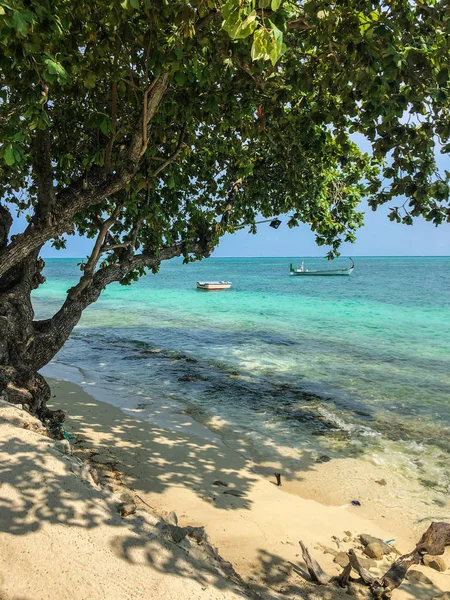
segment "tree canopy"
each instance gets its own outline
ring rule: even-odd
[[[358,206],[364,196],[373,208],[389,202],[391,219],[411,224],[418,215],[437,224],[450,220],[449,171],[438,172],[435,155],[450,151],[449,86],[450,9],[444,0],[89,0],[0,0],[0,393],[10,381],[30,389],[36,413],[49,392],[43,379],[32,374],[48,362],[64,343],[86,306],[96,301],[105,286],[114,281],[129,283],[149,268],[156,271],[161,261],[177,256],[190,260],[210,255],[222,235],[245,225],[254,231],[257,218],[288,214],[290,227],[304,221],[315,231],[318,244],[329,244],[334,255],[342,241],[352,241],[363,218]],[[70,289],[60,310],[50,319],[36,322],[29,294],[43,281],[39,251],[50,239],[57,248],[64,248],[66,236],[77,232],[93,239],[92,252],[83,264],[79,283]],[[13,217],[24,212],[29,223],[22,233],[10,235]],[[364,154],[354,140],[361,136],[372,150]]]
[[[404,211],[393,207],[391,217],[409,223],[419,214],[437,224],[449,219],[449,173],[438,174],[435,162],[436,143],[447,153],[450,131],[448,94],[450,13],[446,2],[398,0],[387,2],[343,0],[332,2],[277,0],[96,0],[92,2],[17,0],[0,3],[1,84],[0,99],[0,196],[4,205],[15,204],[20,211],[31,209],[32,217],[27,232],[34,248],[51,238],[57,247],[64,247],[64,235],[75,231],[95,238],[106,221],[108,225],[100,245],[102,257],[110,264],[138,250],[158,254],[161,248],[182,243],[184,253],[212,248],[222,234],[244,223],[252,224],[257,215],[291,214],[290,225],[307,222],[317,234],[317,240],[337,250],[341,240],[353,240],[355,229],[362,223],[357,205],[364,194],[373,208],[401,196]],[[31,242],[20,235],[3,250],[4,270],[25,256]],[[373,146],[370,157],[359,150],[351,134],[362,134]],[[121,245],[126,252],[107,251],[108,247]]]

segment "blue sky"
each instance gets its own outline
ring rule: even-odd
[[[450,256],[450,223],[445,223],[437,227],[421,218],[415,219],[414,225],[410,226],[388,221],[389,204],[381,207],[375,212],[363,203],[360,208],[365,214],[365,225],[357,233],[357,240],[355,244],[342,244],[341,249],[342,256]],[[225,235],[213,256],[218,257],[251,257],[266,256],[279,257],[325,256],[329,248],[316,246],[314,235],[306,224],[293,229],[288,229],[285,219],[277,231],[267,225],[259,225],[257,235],[250,235],[245,229],[233,235]],[[71,237],[68,242],[66,257],[84,257],[90,253],[93,241]],[[436,159],[439,170],[450,169],[448,155],[443,155],[436,149]],[[49,258],[64,255],[47,245],[43,250],[43,256]],[[356,136],[355,140],[363,151],[370,152],[370,144],[360,136]],[[402,203],[397,200],[393,205]]]
[[[388,207],[383,207],[375,212],[366,207],[365,226],[358,231],[356,244],[343,244],[341,251],[342,256],[417,256],[450,255],[450,224],[444,224],[438,227],[418,218],[413,226],[408,226],[391,222],[387,218]],[[328,250],[324,247],[319,247],[315,244],[314,235],[306,224],[290,230],[284,221],[278,230],[271,229],[268,224],[260,225],[256,235],[249,235],[245,230],[232,235],[225,236],[213,255],[217,257],[264,256],[324,256]],[[63,253],[55,250],[48,245],[43,250],[43,256],[47,258],[54,257],[85,257],[90,251],[93,241],[77,237],[69,237],[67,251]]]

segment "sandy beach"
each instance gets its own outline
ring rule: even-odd
[[[204,527],[214,548],[226,564],[230,562],[251,590],[266,597],[340,598],[349,596],[330,587],[320,588],[309,583],[298,542],[303,541],[330,576],[343,570],[333,561],[335,552],[358,547],[357,535],[365,533],[386,540],[396,539],[394,545],[402,554],[412,549],[423,531],[446,508],[429,505],[399,477],[382,466],[355,460],[339,460],[309,466],[302,475],[282,471],[282,465],[254,465],[183,413],[168,428],[139,418],[139,410],[126,412],[93,398],[75,384],[60,380],[52,380],[53,406],[67,412],[66,428],[72,437],[73,457],[62,457],[48,438],[28,439],[39,435],[19,428],[10,421],[3,424],[1,502],[4,511],[0,565],[2,600],[54,599],[63,572],[67,598],[141,598],[195,597],[204,587],[202,598],[231,598],[244,592],[223,578],[191,563],[175,543],[154,553],[139,539],[142,533],[135,524],[124,540],[119,535],[131,517],[121,519],[112,500],[94,500],[92,495],[102,494],[103,482],[113,481],[116,495],[126,488],[137,498],[138,506],[166,518],[173,510],[180,526]],[[431,599],[450,590],[449,571],[441,573],[426,567],[419,567],[432,582],[428,584],[406,581],[393,595],[394,600]],[[68,478],[64,462],[70,459],[95,464],[100,480],[99,490],[87,490],[84,482]],[[395,555],[373,564],[371,572],[378,575],[386,571]],[[282,487],[275,486],[274,466],[282,473]],[[147,581],[146,571],[157,577],[157,587]],[[361,506],[350,505],[353,498],[359,499]],[[197,568],[208,575],[195,575]],[[450,563],[449,551],[444,560]]]

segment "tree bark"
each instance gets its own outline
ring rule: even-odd
[[[42,376],[37,373],[33,365],[32,358],[35,344],[33,322],[34,313],[31,301],[31,291],[44,281],[41,272],[45,264],[38,256],[38,249],[21,263],[9,271],[4,277],[0,278],[0,395],[11,402],[25,404],[29,406],[31,412],[41,418],[45,417],[46,403],[50,395],[50,388]]]

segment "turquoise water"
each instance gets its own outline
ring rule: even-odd
[[[104,292],[98,302],[88,309],[56,361],[78,367],[97,384],[122,386],[123,390],[137,390],[151,404],[163,397],[178,401],[198,419],[220,428],[226,438],[243,441],[248,454],[261,458],[272,449],[312,450],[333,455],[390,452],[417,463],[425,454],[435,462],[434,484],[445,487],[450,481],[447,464],[450,444],[450,257],[434,258],[358,258],[352,277],[314,278],[292,278],[287,275],[291,258],[211,259],[183,266],[178,260],[163,264],[158,275],[149,275],[131,287],[113,285]],[[37,317],[49,316],[63,302],[64,294],[79,275],[75,260],[48,259],[45,272],[48,281],[34,294]],[[234,284],[230,291],[211,293],[195,290],[196,280],[230,280]],[[322,259],[306,259],[307,269],[348,265],[344,258],[331,265]]]

